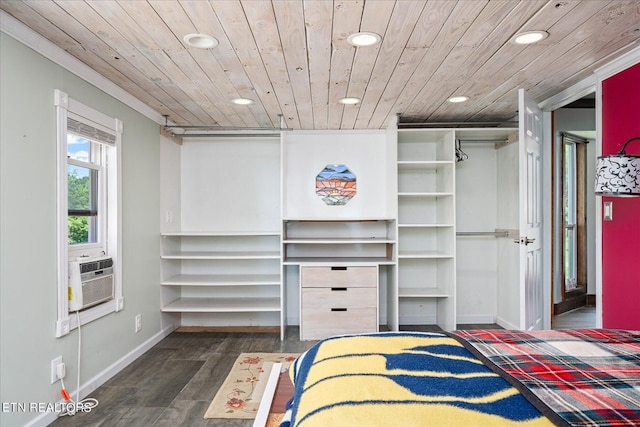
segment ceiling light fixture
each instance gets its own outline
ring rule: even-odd
[[[361,99],[354,97],[344,97],[346,98],[342,98],[338,101],[342,104],[347,105],[353,105],[357,104],[361,102]]]
[[[448,99],[448,101],[452,103],[458,103],[465,102],[470,98],[467,96],[454,96]]]
[[[538,42],[548,37],[550,35],[546,31],[538,30],[533,31],[529,31],[523,32],[517,34],[512,38],[512,42],[518,44],[530,44]]]
[[[189,34],[183,37],[184,42],[188,45],[192,47],[204,49],[208,49],[216,47],[219,43],[218,40],[211,36],[204,34],[199,34],[195,33],[193,34]]]
[[[370,32],[360,32],[349,35],[347,39],[347,42],[352,45],[358,47],[363,47],[372,46],[379,43],[382,39],[380,35],[376,33]]]
[[[246,98],[236,98],[232,100],[233,103],[239,105],[249,105],[253,103],[254,101],[250,99]]]

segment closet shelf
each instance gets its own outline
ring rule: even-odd
[[[183,313],[187,312],[194,313],[223,313],[240,312],[277,312],[281,310],[279,298],[261,298],[257,297],[247,298],[208,298],[190,297],[188,298],[180,298],[162,308],[161,312],[174,312]]]
[[[280,259],[280,253],[276,251],[239,251],[235,252],[231,251],[187,251],[183,252],[168,253],[161,256],[162,259],[195,260],[213,260],[220,259],[218,260],[241,259]]]
[[[449,197],[454,195],[453,192],[399,192],[397,197]]]
[[[421,160],[415,161],[403,160],[399,160],[397,163],[399,169],[411,169],[415,168],[420,169],[437,169],[443,166],[453,165],[455,161],[445,160]]]
[[[390,244],[395,243],[395,241],[387,238],[374,237],[360,238],[337,238],[333,237],[327,238],[318,238],[310,237],[308,238],[288,238],[282,241],[283,243],[290,244]]]
[[[423,228],[447,228],[454,227],[454,224],[448,223],[398,223],[398,227],[401,228],[408,228],[412,227]]]
[[[390,258],[374,257],[346,257],[342,256],[338,257],[288,257],[284,259],[283,264],[286,265],[306,265],[329,266],[363,266],[386,265],[393,265],[397,263]]]
[[[416,298],[447,298],[451,295],[445,291],[441,289],[435,288],[419,288],[415,287],[411,288],[407,288],[399,287],[398,293],[398,297],[407,299]]]
[[[280,285],[280,274],[180,274],[162,281],[161,284],[165,286],[256,286],[265,286]]]
[[[441,259],[454,258],[454,255],[452,253],[448,253],[436,251],[401,251],[397,254],[399,259]]]
[[[279,236],[281,231],[233,231],[221,230],[219,231],[189,231],[167,232],[160,233],[162,237],[232,237],[236,236],[240,237],[247,236],[245,237],[262,236]]]

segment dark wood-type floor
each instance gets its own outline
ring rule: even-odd
[[[183,332],[174,332],[167,337],[91,394],[100,404],[91,412],[61,417],[51,425],[58,427],[65,426],[128,426],[160,426],[167,427],[184,426],[251,427],[253,420],[205,420],[203,416],[215,394],[227,375],[234,361],[242,352],[304,352],[313,342],[302,342],[298,340],[299,332],[298,327],[288,327],[284,342],[279,339],[279,333]],[[473,325],[458,325],[458,329],[478,329],[499,328],[495,325],[477,324]],[[437,326],[402,327],[406,330],[441,331]]]

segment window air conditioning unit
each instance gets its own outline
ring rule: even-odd
[[[113,258],[108,257],[103,257],[99,258],[80,258],[69,263],[69,284],[68,289],[69,311],[79,311],[87,308],[110,300],[114,298]]]

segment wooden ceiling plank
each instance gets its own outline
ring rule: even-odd
[[[329,104],[328,125],[330,129],[341,129],[343,110],[350,108],[357,109],[359,106],[345,106],[336,102],[340,99],[347,96],[348,85],[355,55],[355,48],[347,42],[347,36],[360,31],[360,24],[364,6],[364,1],[335,0],[334,4],[333,13],[332,46],[329,94]]]
[[[384,37],[370,78],[358,114],[355,127],[363,129],[368,127],[372,115],[381,98],[389,80],[395,78],[393,74],[397,64],[425,5],[423,1],[403,1],[396,3],[385,34],[394,35],[390,37]],[[399,79],[405,79],[405,76],[398,76]],[[404,71],[401,67],[398,72]]]
[[[313,129],[313,113],[310,87],[308,54],[304,16],[304,10],[300,1],[292,2],[284,2],[276,1],[272,4],[278,28],[289,79],[291,83],[300,122],[301,129]]]
[[[602,46],[594,46],[595,40],[591,34],[593,30],[599,33],[605,31],[605,27],[611,11],[623,6],[621,2],[586,2],[580,7],[579,12],[565,15],[566,19],[557,22],[550,30],[550,34],[554,35],[549,42],[527,47],[540,50],[540,55],[521,55],[535,58],[526,64],[521,66],[518,71],[512,73],[509,79],[510,85],[497,87],[490,94],[492,99],[498,101],[505,97],[516,98],[514,90],[521,87],[529,90],[536,86],[536,81],[546,81],[545,86],[553,86],[551,77],[562,64],[568,64],[567,69],[580,70],[579,72],[586,77],[585,71],[595,70],[594,57],[582,66],[576,64],[580,56],[578,47],[582,45],[586,49],[595,47],[592,51],[598,56],[608,56],[601,51]],[[622,31],[637,21],[632,16],[628,23],[618,22],[616,26],[608,27],[615,32]],[[632,2],[625,2],[627,8],[635,9]],[[563,73],[566,79],[573,72],[565,70]],[[572,61],[565,61],[562,59],[571,57]],[[571,27],[571,31],[566,30],[567,26]],[[480,114],[486,114],[486,108]],[[547,43],[551,43],[552,49],[550,47]],[[528,81],[535,78],[534,82]],[[516,105],[514,100],[511,105]],[[531,96],[537,96],[536,92]]]
[[[150,60],[149,55],[145,55],[132,44],[121,34],[119,29],[114,28],[111,23],[119,25],[126,15],[122,9],[115,4],[111,4],[111,17],[104,17],[88,3],[68,1],[64,7],[74,11],[73,15],[84,23],[91,21],[91,25],[85,24],[96,35],[119,52],[121,57],[133,64],[141,73],[132,74],[135,81],[140,84],[145,81],[152,83],[170,95],[172,99],[178,102],[191,97],[191,93],[185,92],[170,81],[170,79],[162,68],[163,64],[154,63]],[[190,113],[199,122],[212,122],[211,118],[203,109],[197,108]],[[168,97],[162,101],[168,105],[172,102]],[[75,22],[70,25],[79,25]],[[184,107],[185,111],[190,107]]]
[[[253,123],[252,126],[267,127],[274,127],[280,124],[276,116],[270,117],[262,98],[256,92],[250,79],[231,46],[209,2],[201,1],[180,1],[179,5],[182,13],[186,15],[185,25],[179,27],[172,22],[168,25],[180,40],[189,33],[198,33],[211,35],[219,41],[219,45],[213,49],[200,49],[188,48],[189,52],[193,59],[208,77],[211,84],[216,86],[220,93],[215,102],[220,108],[227,109],[240,116],[245,123]],[[150,3],[158,10],[160,15],[170,18],[171,14],[166,9],[168,5],[177,2],[155,1]],[[232,105],[231,100],[240,97],[255,100],[254,104],[243,106]]]
[[[522,46],[515,45],[509,41],[511,35],[505,35],[505,39],[500,49],[473,74],[469,78],[458,90],[471,97],[470,103],[481,112],[482,117],[486,117],[489,110],[485,105],[498,102],[506,89],[514,97],[514,89],[518,88],[522,79],[514,76],[526,73],[531,63],[538,61],[543,61],[549,66],[550,55],[548,51],[549,44],[555,41],[548,40],[534,45]],[[548,3],[523,24],[526,29],[539,28],[547,29],[552,35],[551,39],[560,39],[572,31],[572,24],[580,22],[599,11],[604,6],[603,2],[596,1],[589,3],[586,7],[575,10],[579,4],[578,2],[568,3],[561,7],[557,7]],[[431,117],[440,119],[456,114],[456,105],[444,105],[441,109],[433,111]],[[501,84],[488,91],[484,82],[492,80],[506,82],[509,84]],[[491,120],[500,120],[512,116],[516,111],[503,111],[499,117],[492,117]],[[510,105],[517,106],[513,99]],[[477,122],[477,116],[470,119]],[[501,102],[503,109],[506,104]]]
[[[452,96],[461,95],[469,96],[470,100],[464,106],[472,105],[480,90],[479,86],[474,86],[475,91],[470,91],[469,86],[472,82],[477,82],[487,90],[486,80],[477,80],[472,77],[482,66],[500,57],[495,54],[523,26],[545,6],[546,0],[538,1],[489,3],[466,33],[454,50],[458,54],[449,56],[434,74],[433,81],[441,81],[451,75],[459,76],[447,93],[441,90],[437,95],[443,99],[441,104],[430,112],[426,119],[443,121],[459,115],[462,106],[444,101]],[[494,73],[494,79],[502,78],[501,73]],[[461,59],[453,62],[449,59]],[[498,64],[497,69],[502,69]]]
[[[223,95],[215,85],[207,85],[209,80],[200,67],[193,59],[178,39],[147,1],[121,1],[117,1],[124,13],[117,13],[121,20],[120,28],[130,39],[134,40],[139,51],[165,70],[171,82],[175,84],[190,95],[192,102],[209,116],[207,124],[224,123],[229,126],[236,126],[241,127],[247,125],[240,116],[231,110],[230,114],[226,114],[216,106],[216,100],[220,99]],[[108,16],[116,7],[100,1],[90,1],[95,8],[98,3],[102,5],[99,12]],[[173,19],[178,22],[181,15],[175,15],[175,10]],[[145,21],[144,27],[138,24]]]
[[[422,90],[428,91],[434,102],[432,108],[436,110],[449,103],[445,101],[455,94],[458,87],[464,82],[465,76],[470,70],[462,65],[475,56],[481,57],[490,56],[496,47],[483,44],[490,34],[494,32],[504,17],[509,15],[519,3],[503,1],[501,2],[490,2],[482,9],[450,52],[437,67],[430,79],[424,85]],[[385,119],[390,120],[388,114]],[[428,120],[425,114],[424,121]],[[414,117],[419,115],[413,113]]]
[[[178,2],[156,1],[147,1],[160,20],[167,29],[164,38],[172,40],[163,48],[168,54],[199,89],[210,102],[220,111],[220,107],[234,98],[239,97],[238,92],[243,89],[247,94],[247,89],[243,87],[242,81],[237,83],[237,88],[229,80],[213,55],[211,49],[201,49],[188,46],[183,40],[184,35],[198,32],[190,18]],[[255,127],[259,126],[257,118],[251,108],[246,108],[225,109],[225,115],[237,126]],[[255,113],[262,109],[260,104],[256,104]],[[135,13],[139,16],[144,13],[144,9]],[[208,19],[212,17],[213,13],[210,9]]]
[[[371,88],[370,84],[377,60],[382,46],[379,44],[374,46],[355,48],[355,54],[348,83],[347,96],[359,98],[363,100],[362,104],[343,109],[343,113],[341,123],[341,127],[347,129],[353,129],[357,127],[356,124],[358,117],[365,102],[369,103],[373,99],[377,99],[369,93],[370,98],[365,101],[365,97]],[[384,39],[395,9],[398,2],[392,2],[366,2],[361,19],[360,31],[367,31],[379,34]],[[332,102],[337,102],[337,100],[332,100]]]
[[[71,5],[63,4],[64,8],[53,2],[30,2],[26,3],[31,9],[30,19],[42,22],[49,22],[52,31],[44,34],[55,34],[49,39],[60,46],[67,46],[66,51],[116,84],[139,98],[158,111],[174,108],[166,100],[176,100],[150,80],[140,81],[131,80],[133,76],[139,75],[141,68],[130,61],[127,54],[114,49],[95,33],[85,26],[85,20],[78,22],[67,6],[74,6],[83,7],[87,12],[87,21],[91,21],[91,14],[92,10],[81,3]],[[180,109],[180,113],[192,120],[196,118],[185,109]],[[56,42],[56,38],[67,38],[68,42]],[[51,24],[50,20],[56,22]]]
[[[347,129],[384,127],[393,115],[401,112],[404,119],[462,121],[511,119],[517,108],[516,89],[523,87],[536,99],[544,99],[590,75],[594,70],[640,44],[640,8],[635,0],[506,0],[476,1],[435,0],[414,2],[423,9],[414,26],[399,27],[396,20],[414,21],[415,16],[397,11],[410,8],[411,1],[314,0],[233,0],[164,2],[155,0],[85,1],[1,1],[2,9],[159,112],[190,125],[251,126],[279,126],[278,112],[295,128]],[[375,29],[385,37],[382,46],[358,50],[346,43],[346,37],[355,31]],[[210,33],[220,40],[219,48],[211,50],[186,50],[181,36],[188,31]],[[551,36],[537,45],[517,46],[508,41],[515,31],[545,28]],[[257,103],[245,108],[225,103],[237,95],[253,98]],[[452,94],[461,92],[471,97],[468,103],[455,105],[443,101]],[[363,104],[343,107],[336,101],[346,95],[363,97]]]
[[[259,96],[268,107],[272,117],[277,118],[277,114],[282,114],[288,127],[299,129],[300,125],[292,89],[289,80],[274,13],[270,2],[258,2],[250,1],[246,6],[243,2],[243,8],[256,44],[266,79],[270,86],[258,92]],[[280,126],[279,120],[276,125]]]
[[[598,60],[598,58],[608,58],[634,42],[640,42],[640,5],[636,2],[625,2],[617,1],[609,4],[598,13],[587,20],[574,30],[578,34],[584,34],[592,28],[598,28],[596,35],[574,39],[570,34],[562,40],[561,44],[570,39],[574,40],[558,60],[553,61],[554,66],[550,68],[545,68],[544,78],[537,72],[528,74],[525,84],[531,87],[537,86],[544,81],[550,81],[557,85],[569,85],[594,71],[594,70],[607,59]],[[570,57],[572,61],[561,61],[560,58]],[[540,71],[541,63],[536,70]]]
[[[329,81],[331,65],[331,47],[332,31],[333,3],[328,1],[303,0],[308,55],[309,75],[313,114],[313,129],[328,129],[329,91],[330,82]]]
[[[426,5],[398,61],[397,69],[402,71],[403,79],[396,78],[395,73],[388,83],[383,94],[383,98],[376,108],[369,123],[372,128],[381,128],[386,127],[392,118],[407,107],[408,99],[401,94],[415,94],[426,84],[428,77],[419,70],[419,65],[429,51],[442,26],[456,5],[455,1],[430,0]]]
[[[219,59],[228,71],[233,70],[234,73],[239,73],[237,66],[227,68],[226,64],[240,64],[246,74],[252,81],[254,90],[272,121],[275,120],[273,112],[281,113],[281,108],[276,97],[275,90],[261,56],[250,26],[247,20],[243,6],[239,1],[218,1],[210,3],[229,44],[224,46],[218,55]]]
[[[402,116],[410,118],[417,115],[424,115],[425,108],[429,110],[442,103],[440,99],[434,99],[431,93],[431,87],[429,83],[433,74],[472,24],[476,17],[486,5],[487,1],[475,1],[471,2],[458,2],[451,13],[443,24],[427,55],[423,59],[418,67],[421,75],[426,77],[426,84],[418,91],[407,93],[406,88],[401,95],[402,98],[410,98],[406,103],[407,108],[401,112]]]

